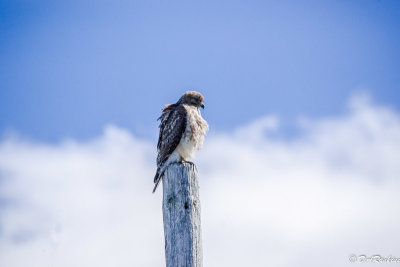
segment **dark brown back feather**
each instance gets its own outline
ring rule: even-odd
[[[163,109],[163,113],[159,118],[161,121],[159,126],[160,130],[157,148],[158,149],[157,164],[158,167],[162,165],[171,153],[175,150],[179,143],[186,128],[186,110],[183,105],[171,104],[173,105],[168,105]]]

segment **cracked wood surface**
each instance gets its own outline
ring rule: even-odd
[[[164,227],[166,267],[202,267],[202,251],[200,209],[199,191],[197,170],[194,165],[187,163],[174,163],[167,167],[163,179],[163,215]]]

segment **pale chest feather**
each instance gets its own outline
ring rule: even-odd
[[[204,141],[204,137],[208,129],[208,124],[201,116],[200,109],[185,105],[184,106],[187,112],[187,122],[185,132],[183,138],[184,136],[186,142],[192,142],[196,149],[200,149],[202,146]]]

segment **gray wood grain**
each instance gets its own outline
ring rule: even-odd
[[[164,226],[166,267],[198,267],[202,266],[202,251],[200,209],[200,205],[198,179],[196,167],[188,163],[175,163],[166,168],[163,179],[163,216]]]

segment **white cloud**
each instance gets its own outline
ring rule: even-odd
[[[278,131],[278,118],[269,116],[242,127],[231,133],[220,133],[208,137],[203,150],[199,152],[196,161],[199,169],[201,190],[204,260],[205,266],[342,266],[349,264],[348,255],[352,253],[400,257],[398,250],[400,215],[399,177],[400,173],[400,115],[389,108],[374,106],[365,96],[351,99],[348,114],[338,117],[315,120],[302,119],[303,134],[292,141],[269,137],[268,131]],[[155,151],[154,144],[136,138],[125,130],[109,125],[101,137],[89,142],[80,143],[70,140],[58,145],[39,144],[9,137],[0,144],[0,266],[162,266],[164,261],[163,235],[161,209],[161,191],[151,195]]]

